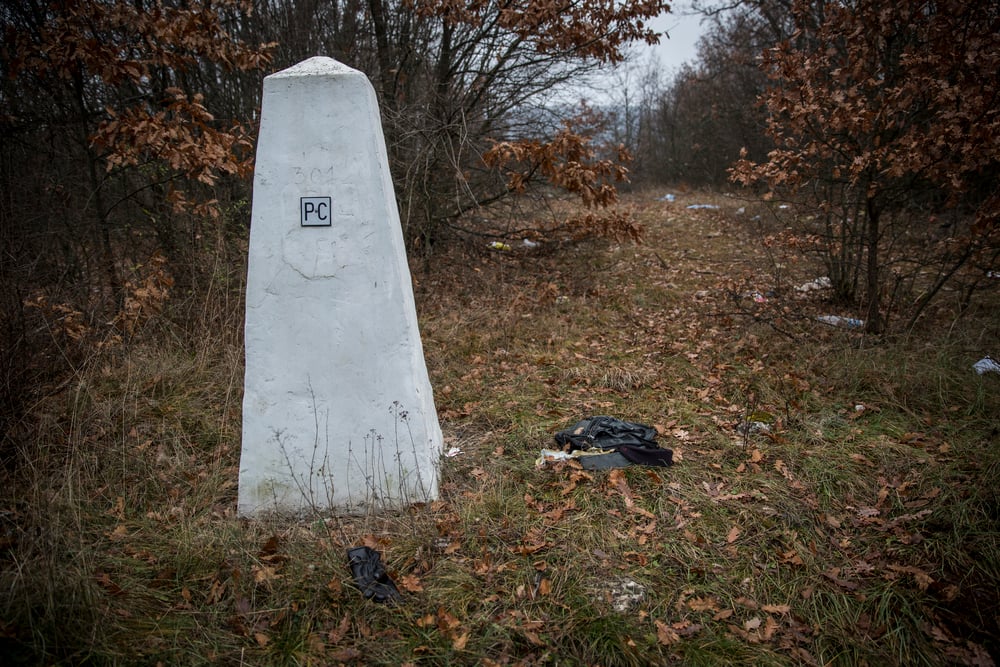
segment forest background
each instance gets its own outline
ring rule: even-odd
[[[759,239],[755,250],[710,239],[737,268],[691,290],[703,306],[709,293],[726,294],[726,306],[688,313],[712,344],[713,317],[736,339],[767,340],[777,356],[783,340],[811,339],[815,302],[781,303],[792,289],[793,266],[810,267],[820,304],[861,324],[835,344],[833,357],[865,377],[850,354],[881,354],[882,371],[906,367],[894,356],[934,340],[949,363],[996,346],[1000,128],[1000,4],[909,0],[889,7],[865,0],[832,3],[771,0],[703,6],[706,21],[697,59],[666,76],[652,64],[627,61],[628,46],[657,39],[648,22],[668,8],[658,0],[621,3],[600,1],[224,0],[15,0],[0,7],[0,192],[0,452],[10,493],[3,514],[4,584],[11,593],[0,629],[26,655],[73,661],[95,653],[112,662],[124,648],[95,624],[63,627],[54,619],[68,609],[94,610],[126,589],[93,559],[124,537],[126,482],[146,476],[129,467],[151,446],[143,432],[163,428],[140,418],[139,404],[190,395],[191,386],[165,389],[159,372],[134,387],[135,359],[152,351],[229,369],[225,402],[186,408],[190,468],[170,472],[185,477],[233,465],[233,379],[238,373],[253,151],[262,77],[315,54],[329,55],[366,73],[379,96],[392,173],[426,331],[450,325],[467,357],[437,360],[443,420],[472,440],[466,421],[485,418],[524,448],[533,447],[522,420],[490,413],[521,399],[496,388],[493,408],[455,388],[452,367],[510,347],[518,326],[499,327],[505,343],[488,342],[442,313],[468,299],[441,286],[470,267],[490,275],[475,303],[513,291],[495,317],[507,323],[517,302],[562,317],[563,291],[587,298],[579,306],[625,309],[631,326],[672,299],[680,280],[661,281],[697,257],[663,258],[670,231],[695,249],[705,242],[701,225]],[[962,382],[952,366],[925,369],[940,402],[916,409],[904,397],[882,410],[871,437],[963,451],[953,462],[964,489],[948,558],[887,562],[883,552],[855,560],[855,576],[909,575],[916,585],[896,602],[910,609],[973,609],[958,622],[918,612],[889,628],[890,607],[868,608],[843,568],[824,563],[815,571],[849,599],[842,621],[865,624],[872,638],[860,654],[876,661],[907,642],[884,642],[886,634],[914,640],[930,660],[989,661],[997,646],[995,527],[998,497],[978,484],[996,477],[996,402],[985,377]],[[824,646],[817,628],[779,604],[727,630],[727,588],[642,609],[644,623],[663,604],[713,618],[724,641],[756,639],[787,660],[854,654],[840,635]],[[238,622],[223,639],[280,661],[271,637],[276,630],[304,638],[286,654],[310,653],[319,615],[294,627],[288,613],[258,611],[223,575],[190,566],[211,584],[203,604],[227,603]],[[768,399],[767,383],[751,372],[723,394],[745,424],[770,422],[775,450],[808,388],[837,373],[825,366],[803,380],[790,356]],[[937,498],[946,485],[873,472],[878,498],[851,512],[816,502],[822,530],[892,531],[918,519],[882,520],[888,493],[904,506]],[[560,258],[576,258],[595,270],[624,251],[653,263],[633,275],[668,292],[629,303],[603,302],[591,272],[560,274]],[[649,379],[616,347],[590,346],[619,362],[611,375],[570,374],[560,380],[619,392],[607,407],[627,408]],[[504,617],[521,633],[491,659],[529,659],[546,643],[520,603],[541,594],[538,586]],[[655,618],[651,643],[669,657],[711,624]],[[191,605],[192,572],[160,566],[156,548],[135,547],[155,571],[144,586],[173,591]],[[437,632],[449,652],[467,651],[466,620],[441,607],[419,632]],[[675,221],[659,193],[682,199],[700,191],[728,216]],[[765,464],[796,491],[803,481],[751,440],[747,425],[738,439],[744,467]],[[264,588],[286,560],[269,541],[248,551]],[[358,619],[322,630],[328,649],[351,637],[370,643],[373,631]],[[697,394],[725,379],[732,360],[720,359],[686,381]],[[805,565],[797,540],[788,533],[773,568]],[[552,545],[527,528],[514,540],[522,557],[549,550]],[[155,504],[176,507],[178,486],[164,482],[162,493],[135,506],[146,519]],[[613,478],[599,488],[622,494],[633,514],[635,478]],[[407,568],[416,594],[422,572],[400,543],[388,549]],[[629,661],[631,637],[614,635],[618,648],[588,661]],[[703,423],[692,415],[658,414],[667,433]],[[943,440],[957,410],[967,417],[964,445]],[[639,540],[656,532],[655,522],[607,529]],[[875,396],[902,391],[907,379],[879,377]],[[220,512],[230,488],[220,481],[204,512]],[[602,82],[601,103],[581,99],[581,82]],[[970,588],[948,578],[963,568],[979,575]],[[452,516],[427,520],[450,539]],[[736,549],[742,531],[726,529],[720,543]],[[540,513],[540,500],[518,492],[519,503]],[[904,546],[942,544],[904,533]],[[858,467],[872,462],[866,450],[847,454]],[[711,538],[696,532],[684,537],[698,550]],[[105,531],[91,511],[119,522]],[[674,518],[701,513],[678,503]],[[489,577],[505,572],[482,560]]]

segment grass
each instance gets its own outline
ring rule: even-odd
[[[0,491],[0,648],[14,664],[522,664],[570,665],[723,664],[991,664],[1000,652],[1000,447],[1000,377],[974,375],[970,366],[1000,334],[994,294],[958,319],[943,306],[907,336],[885,341],[821,325],[812,318],[836,308],[815,292],[802,297],[788,286],[813,279],[820,270],[781,245],[764,246],[736,210],[742,202],[704,195],[722,209],[693,211],[638,195],[632,199],[649,231],[643,245],[583,244],[551,251],[452,249],[415,274],[424,345],[447,443],[464,453],[444,460],[440,499],[395,515],[246,521],[235,518],[242,352],[237,337],[214,329],[239,330],[238,298],[218,312],[204,306],[206,330],[183,333],[164,320],[125,346],[100,353],[34,410],[34,433]],[[594,413],[656,424],[678,460],[674,468],[587,472],[564,464],[539,468],[534,461],[555,431]],[[377,548],[404,595],[404,604],[388,608],[364,601],[352,584],[344,552],[361,543]],[[771,431],[740,434],[738,424],[762,419]],[[774,294],[761,303],[739,296],[750,291]]]

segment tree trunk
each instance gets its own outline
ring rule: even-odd
[[[883,332],[884,324],[881,314],[879,242],[880,234],[880,211],[873,198],[867,197],[866,202],[867,236],[866,242],[867,256],[866,287],[867,310],[865,328],[866,332],[878,334]]]

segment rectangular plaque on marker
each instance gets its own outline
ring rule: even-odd
[[[300,200],[300,216],[301,226],[306,227],[324,227],[332,225],[332,217],[331,215],[332,197],[302,197]]]

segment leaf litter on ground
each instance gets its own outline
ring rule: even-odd
[[[948,349],[930,322],[926,340],[858,343],[860,334],[815,323],[826,307],[824,289],[795,291],[820,273],[781,230],[749,229],[732,211],[747,203],[719,196],[702,198],[719,207],[688,212],[634,194],[647,233],[641,245],[582,242],[549,254],[452,247],[414,271],[424,344],[443,429],[462,455],[444,459],[441,499],[398,516],[315,517],[299,522],[236,522],[231,511],[239,442],[234,430],[212,431],[222,412],[210,413],[196,425],[171,418],[170,400],[192,415],[184,381],[172,396],[162,380],[145,385],[114,365],[88,393],[95,410],[74,416],[78,444],[72,469],[96,471],[67,485],[69,468],[33,482],[51,498],[46,523],[37,518],[21,532],[45,536],[49,554],[28,543],[17,545],[22,573],[38,571],[35,581],[5,570],[14,605],[2,609],[0,628],[16,637],[58,632],[33,614],[50,582],[87,592],[75,622],[57,631],[88,638],[91,652],[112,661],[180,662],[182,654],[266,663],[465,664],[539,664],[556,658],[583,664],[713,663],[742,664],[913,663],[991,664],[997,655],[1000,552],[992,489],[1000,488],[995,422],[1000,392],[989,373],[969,386],[967,364],[951,363],[968,343],[957,337]],[[653,425],[675,454],[673,468],[585,471],[569,462],[536,469],[533,457],[562,425],[584,414],[617,414]],[[357,543],[379,550],[404,599],[397,609],[364,602],[345,574],[339,553]],[[117,468],[85,456],[114,434],[136,448],[122,451]],[[150,377],[174,363],[173,352],[135,347],[129,372],[152,359]],[[996,324],[966,313],[970,341]],[[188,380],[223,388],[222,380],[195,368]],[[160,635],[134,642],[154,618]],[[158,446],[163,454],[152,464],[142,456]],[[756,421],[770,429],[738,429]]]

